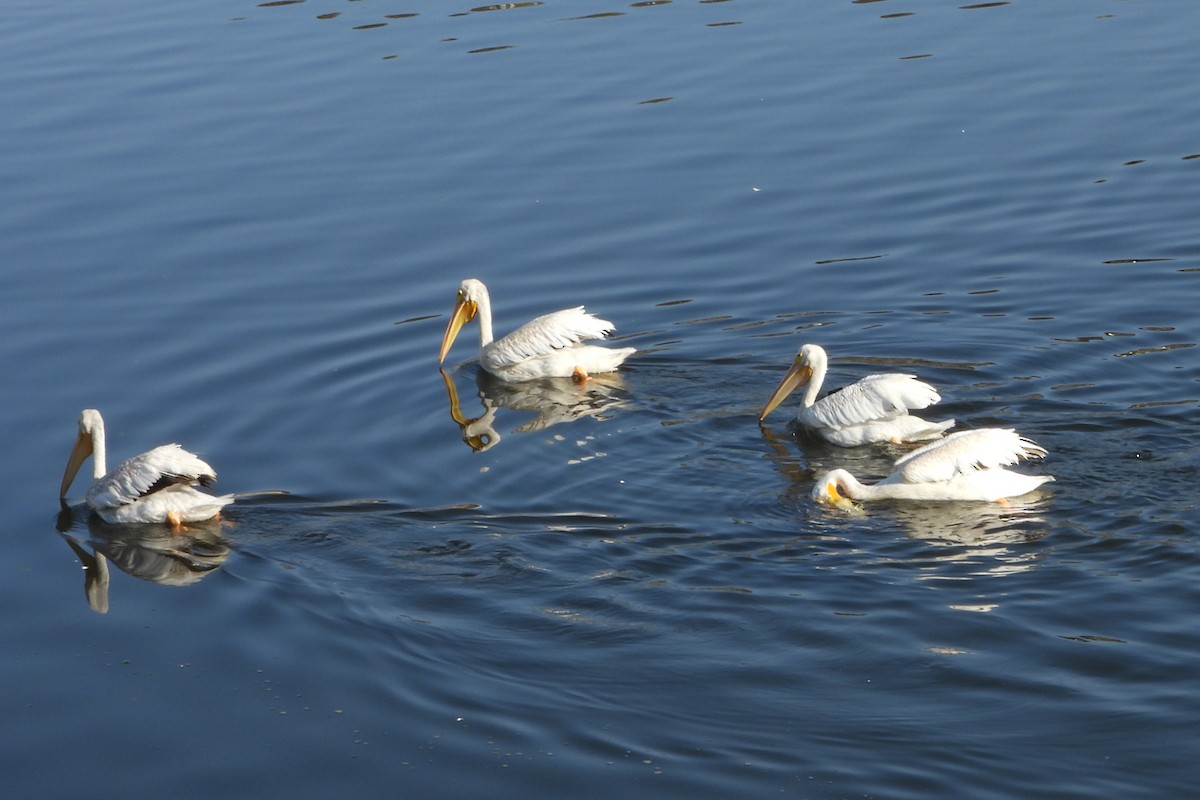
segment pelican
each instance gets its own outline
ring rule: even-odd
[[[562,310],[536,318],[498,340],[493,341],[491,302],[485,285],[477,279],[467,279],[460,284],[455,304],[442,341],[439,363],[443,362],[463,323],[479,316],[481,359],[483,369],[499,378],[510,381],[522,381],[548,377],[571,377],[578,383],[586,382],[590,373],[613,372],[636,348],[611,348],[582,344],[583,340],[603,338],[614,329],[613,324],[585,312],[583,306]]]
[[[964,500],[969,501],[1004,502],[1007,498],[1022,496],[1055,478],[1047,475],[1029,475],[1002,468],[1025,459],[1042,458],[1047,454],[1045,449],[1011,429],[986,428],[958,432],[919,448],[897,460],[892,475],[873,485],[863,484],[844,469],[834,469],[820,478],[813,490],[813,499],[836,504],[848,499],[864,501],[883,499],[898,499],[936,501]]]
[[[891,373],[871,374],[818,400],[817,396],[827,372],[827,356],[823,348],[814,344],[805,344],[799,350],[791,367],[760,412],[760,423],[796,387],[807,384],[801,407],[797,414],[799,423],[834,444],[846,447],[878,442],[902,443],[935,439],[954,424],[954,420],[929,422],[908,413],[909,409],[923,409],[940,401],[940,396],[934,388],[909,374]]]
[[[163,445],[123,461],[112,472],[106,472],[106,452],[104,422],[96,409],[84,409],[78,420],[78,436],[69,457],[60,488],[60,499],[65,496],[83,462],[90,454],[94,460],[93,482],[86,494],[86,502],[104,521],[117,524],[136,523],[167,523],[179,530],[185,522],[203,521],[218,516],[222,508],[234,500],[234,495],[212,496],[194,488],[197,483],[208,488],[216,478],[215,471],[206,463],[177,444]]]

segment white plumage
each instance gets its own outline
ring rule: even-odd
[[[537,317],[498,340],[493,341],[492,314],[489,294],[484,284],[477,279],[467,279],[460,284],[455,304],[442,341],[439,363],[443,361],[463,324],[478,316],[480,331],[480,362],[484,370],[504,380],[521,381],[547,377],[571,377],[580,382],[586,381],[590,374],[612,372],[630,355],[636,352],[636,348],[609,348],[582,343],[588,340],[605,338],[614,328],[613,324],[587,313],[582,305]]]
[[[888,441],[897,443],[933,439],[955,424],[953,420],[930,422],[910,414],[909,409],[923,409],[940,401],[940,395],[933,387],[910,374],[893,373],[871,374],[848,386],[817,399],[827,371],[827,356],[823,348],[814,344],[805,344],[800,348],[791,367],[760,412],[760,422],[798,386],[808,385],[797,415],[799,423],[833,444],[849,446]]]
[[[175,444],[163,445],[123,461],[110,472],[106,472],[106,446],[103,419],[96,409],[84,409],[78,421],[79,433],[69,458],[60,489],[60,498],[64,497],[84,460],[91,454],[94,463],[93,482],[86,493],[86,503],[108,523],[169,523],[178,528],[182,523],[206,520],[218,515],[223,507],[234,500],[233,495],[214,496],[196,489],[196,485],[211,486],[216,477],[215,470],[198,457]]]
[[[951,434],[942,439],[919,448],[897,460],[892,474],[875,485],[864,485],[845,470],[837,468],[821,477],[812,491],[815,500],[836,503],[849,499],[866,501],[879,499],[997,501],[1026,494],[1054,478],[1046,475],[1029,475],[1002,468],[1023,460],[1045,457],[1046,449],[1010,429],[985,428]]]

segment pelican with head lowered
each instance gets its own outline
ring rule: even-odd
[[[201,491],[196,486],[209,487],[216,479],[215,471],[200,458],[175,444],[163,445],[123,461],[110,472],[106,471],[106,445],[103,419],[96,409],[84,409],[79,418],[77,439],[69,457],[60,488],[60,499],[64,498],[83,462],[91,455],[94,463],[93,482],[86,494],[87,505],[107,522],[116,524],[139,523],[167,523],[177,529],[187,522],[198,522],[216,517],[223,507],[235,500],[233,495],[214,496]]]
[[[827,356],[823,348],[814,344],[805,344],[800,348],[791,367],[759,413],[760,422],[798,386],[807,386],[797,417],[799,423],[833,444],[851,446],[880,442],[902,443],[935,439],[954,424],[954,420],[930,422],[910,414],[909,409],[923,409],[940,401],[940,395],[933,387],[910,374],[894,373],[870,374],[843,388],[817,399],[827,371]]]
[[[631,347],[613,348],[584,344],[586,340],[605,338],[614,328],[613,324],[585,312],[583,305],[538,317],[497,340],[493,339],[491,302],[487,289],[478,279],[466,279],[460,285],[452,313],[444,334],[438,362],[442,363],[465,322],[478,317],[480,334],[480,364],[485,371],[506,381],[522,381],[550,377],[570,377],[582,384],[590,374],[612,372],[637,349]]]
[[[815,500],[832,504],[844,503],[847,499],[864,501],[893,499],[935,501],[973,501],[1000,502],[1032,492],[1044,483],[1055,480],[1052,476],[1025,474],[1003,468],[1023,460],[1045,457],[1046,449],[1010,429],[984,428],[954,433],[917,449],[897,460],[892,474],[874,485],[863,484],[843,468],[832,470],[818,479],[812,493]]]

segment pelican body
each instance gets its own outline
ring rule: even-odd
[[[937,501],[974,501],[999,502],[1031,492],[1054,478],[1047,475],[1029,475],[1002,468],[1022,460],[1045,457],[1045,449],[1011,429],[985,428],[954,433],[917,449],[897,460],[892,474],[878,483],[871,485],[861,483],[845,469],[834,469],[819,479],[813,490],[813,499],[834,504],[845,502],[846,498],[862,501],[891,499]]]
[[[466,279],[460,284],[455,304],[442,341],[439,363],[443,362],[463,324],[478,316],[480,335],[480,363],[485,371],[506,381],[522,381],[550,377],[572,377],[578,382],[585,382],[590,374],[612,372],[630,355],[636,352],[636,348],[609,348],[582,343],[587,340],[605,338],[614,328],[613,324],[585,312],[584,306],[562,310],[536,318],[497,340],[493,340],[492,313],[489,294],[484,284],[476,279]]]
[[[168,523],[177,529],[185,522],[196,522],[210,519],[218,515],[223,507],[234,500],[234,495],[214,496],[198,490],[195,485],[209,487],[216,480],[215,470],[198,457],[175,444],[163,445],[123,461],[110,472],[106,472],[106,450],[104,422],[96,409],[84,409],[79,418],[77,439],[69,457],[60,488],[60,499],[65,496],[80,467],[90,454],[94,460],[93,481],[86,494],[86,504],[106,522],[118,524],[139,523]]]
[[[814,344],[805,344],[800,348],[791,367],[760,412],[760,422],[798,386],[807,386],[796,418],[800,424],[833,444],[847,447],[879,442],[914,442],[939,438],[955,421],[930,422],[908,413],[910,409],[923,409],[940,401],[940,395],[933,387],[910,374],[892,373],[871,374],[848,386],[817,399],[827,372],[827,356],[823,348]]]

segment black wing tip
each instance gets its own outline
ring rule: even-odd
[[[139,497],[144,497],[174,485],[198,483],[205,488],[211,488],[216,479],[215,475],[209,474],[194,476],[183,475],[174,473],[162,473],[156,481],[140,493]]]

